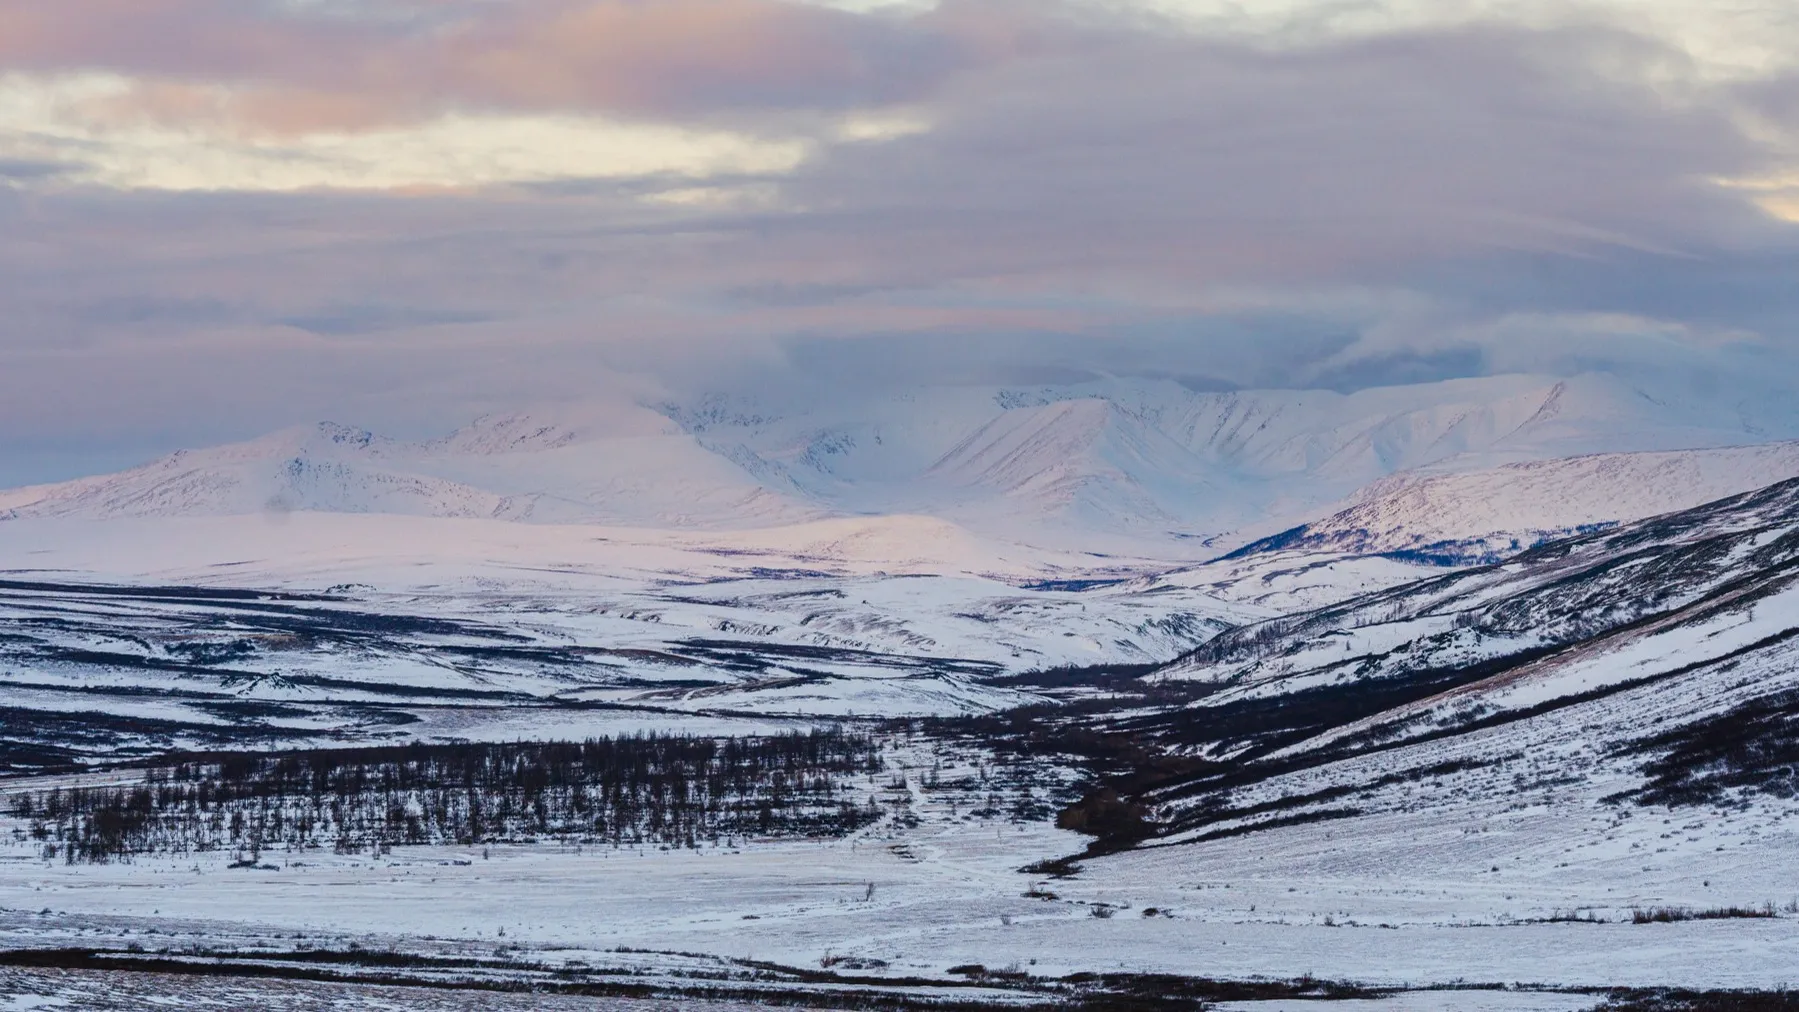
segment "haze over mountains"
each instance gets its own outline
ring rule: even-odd
[[[1305,530],[1259,547],[1303,547],[1366,554],[1428,548],[1478,554],[1511,550],[1560,532],[1681,508],[1799,472],[1799,448],[1768,440],[1799,435],[1799,413],[1783,404],[1679,403],[1609,375],[1568,378],[1501,376],[1336,393],[1313,390],[1194,391],[1170,381],[1124,380],[1038,388],[934,387],[846,404],[824,400],[784,406],[739,393],[651,405],[604,403],[485,417],[439,440],[407,442],[332,423],[287,430],[245,443],[183,451],[129,471],[0,493],[0,517],[10,521],[345,513],[719,532],[774,528],[834,518],[928,516],[980,536],[1052,551],[1198,561],[1308,520]]]

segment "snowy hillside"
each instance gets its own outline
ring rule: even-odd
[[[1752,804],[1793,795],[1786,765],[1797,742],[1791,724],[1799,691],[1799,479],[1712,503],[1544,546],[1499,565],[1463,570],[1228,631],[1150,677],[1186,703],[1117,715],[1110,725],[1135,741],[1158,740],[1187,756],[1182,770],[1141,795],[1159,814],[1163,841],[1196,841],[1323,819],[1352,819],[1482,798],[1501,805],[1524,787],[1588,800],[1601,794],[1665,805]]]
[[[1436,575],[1227,631],[1139,681],[1111,678],[1059,689],[1063,710],[961,725],[1020,748],[1070,751],[1099,771],[1097,783],[1061,820],[1091,837],[1076,883],[1055,883],[1056,891],[1187,912],[1199,919],[1282,936],[1296,925],[1350,931],[1344,947],[1380,929],[1400,932],[1445,925],[1521,932],[1487,944],[1512,952],[1529,924],[1567,928],[1560,945],[1617,955],[1645,944],[1642,925],[1700,917],[1741,922],[1675,934],[1687,945],[1739,947],[1792,930],[1799,761],[1799,478],[1718,501],[1546,545],[1499,564]],[[1529,964],[1579,976],[1547,948]]]
[[[1310,519],[1324,506],[1394,472],[1425,467],[1457,472],[1586,453],[1704,448],[1765,442],[1771,433],[1799,436],[1799,415],[1786,405],[1767,405],[1760,415],[1638,388],[1613,377],[1585,376],[1564,380],[1527,376],[1500,376],[1341,393],[1313,390],[1194,391],[1171,381],[1121,380],[1029,389],[936,388],[848,406],[825,400],[807,407],[763,405],[748,397],[664,409],[708,445],[747,461],[837,508],[878,512],[897,508],[948,517],[974,528],[1064,544],[1069,538],[1127,531],[1138,539],[1230,539],[1234,530],[1268,533],[1269,518]]]
[[[1238,686],[1299,675],[1312,680],[1366,679],[1378,673],[1447,668],[1544,647],[1561,647],[1730,590],[1733,601],[1750,582],[1786,580],[1789,560],[1783,553],[1799,543],[1788,531],[1799,526],[1799,481],[1788,481],[1697,507],[1545,545],[1497,565],[1458,571],[1236,631],[1166,669],[1165,678],[1194,677]]]
[[[1406,553],[1444,562],[1487,561],[1513,554],[1531,545],[1610,524],[1683,509],[1799,474],[1799,441],[1771,444],[1684,451],[1600,454],[1515,464],[1461,473],[1404,472],[1373,483],[1354,495],[1350,506],[1329,516],[1245,546],[1239,555],[1296,550],[1364,555]]]
[[[1174,531],[1227,510],[1226,497],[1205,462],[1139,418],[1102,399],[1081,399],[1007,410],[951,449],[925,473],[924,480],[1003,497],[1017,514],[1041,518],[1059,515],[1102,529],[1109,525],[1154,531]]]

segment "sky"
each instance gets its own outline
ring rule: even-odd
[[[1788,0],[1231,0],[60,0],[0,0],[0,485],[62,478],[130,464],[153,454],[327,418],[408,436],[440,432],[484,412],[595,398],[669,398],[717,389],[858,392],[917,383],[1027,384],[1114,375],[1171,378],[1199,389],[1372,386],[1511,372],[1700,373],[1777,392],[1799,382],[1799,6]]]

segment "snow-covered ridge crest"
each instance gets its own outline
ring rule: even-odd
[[[1660,452],[1594,454],[1554,460],[1524,462],[1458,473],[1441,468],[1404,472],[1376,481],[1353,495],[1346,507],[1330,515],[1247,545],[1235,555],[1297,550],[1365,555],[1396,554],[1436,563],[1492,562],[1543,542],[1649,516],[1684,509],[1799,474],[1799,441],[1760,445]]]
[[[516,415],[486,417],[440,440],[406,443],[328,422],[292,429],[248,442],[179,452],[126,472],[0,493],[0,516],[11,519],[221,516],[300,511],[442,517],[478,517],[558,523],[618,523],[664,527],[801,522],[824,515],[825,511],[765,487],[734,464],[709,452],[667,420],[642,408],[572,419]]]
[[[199,450],[182,450],[137,468],[116,474],[0,493],[0,518],[75,517],[102,519],[118,517],[240,514],[307,509],[340,512],[383,512],[448,516],[485,516],[499,507],[501,496],[447,478],[413,471],[405,466],[410,446],[358,429],[327,422],[285,430],[253,441]]]
[[[1161,677],[1213,681],[1253,694],[1284,693],[1312,686],[1472,667],[1497,658],[1522,657],[1544,648],[1562,649],[1713,598],[1720,614],[1750,607],[1737,599],[1740,588],[1760,580],[1781,589],[1792,583],[1799,554],[1799,479],[1790,479],[1760,489],[1536,548],[1507,562],[1431,577],[1226,633],[1166,668]]]
[[[1270,519],[1309,520],[1371,481],[1407,470],[1464,471],[1599,452],[1667,451],[1761,443],[1776,435],[1799,436],[1799,413],[1777,403],[1745,408],[1649,390],[1614,376],[1594,374],[1563,378],[1509,375],[1340,392],[1288,389],[1197,391],[1172,380],[1114,379],[1033,388],[934,387],[846,403],[822,393],[816,404],[764,403],[752,396],[704,399],[688,409],[665,405],[664,411],[710,448],[819,502],[854,512],[909,511],[949,517],[977,529],[1061,540],[1107,532],[1157,541],[1166,549],[1273,532]],[[1562,526],[1553,516],[1537,527],[1550,531]]]
[[[1185,515],[1217,499],[1208,464],[1158,430],[1105,399],[1091,398],[1009,409],[975,431],[931,466],[924,478],[963,488],[977,488],[1027,504],[1021,508],[1051,513],[1073,511],[1112,517],[1125,522],[1178,527]]]

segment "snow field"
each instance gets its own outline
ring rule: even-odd
[[[1792,811],[1763,809],[1722,817],[1604,808],[1587,796],[1508,809],[1490,792],[1468,792],[1468,802],[1366,817],[1353,829],[1328,821],[1090,860],[1074,879],[1020,874],[1024,862],[1076,852],[1084,839],[1039,823],[1022,825],[973,815],[970,793],[925,786],[968,778],[988,762],[975,751],[933,756],[918,747],[903,759],[918,826],[889,822],[836,841],[755,841],[695,851],[552,845],[396,849],[385,857],[264,853],[273,870],[227,868],[231,854],[141,858],[128,865],[45,865],[24,842],[0,855],[1,945],[46,944],[58,938],[154,940],[147,931],[181,931],[184,944],[281,946],[359,943],[415,950],[443,944],[588,964],[651,959],[618,948],[701,953],[809,967],[834,956],[886,962],[876,974],[938,974],[967,962],[1040,974],[1124,970],[1225,978],[1290,978],[1301,973],[1392,986],[1469,982],[1588,986],[1774,987],[1789,980],[1799,917],[1633,925],[1617,916],[1634,905],[1785,902],[1798,839]],[[1610,923],[1535,923],[1564,910],[1607,918]]]

